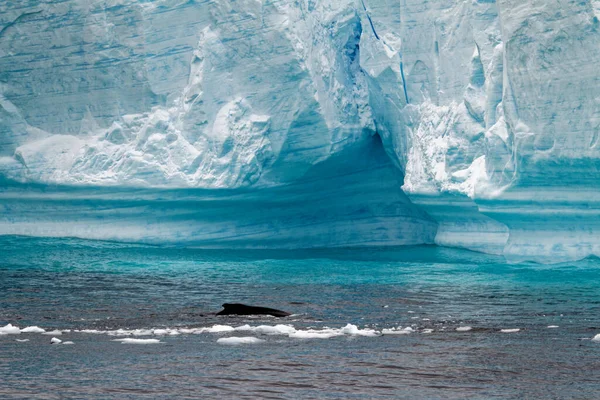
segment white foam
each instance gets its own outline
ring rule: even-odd
[[[503,333],[515,333],[520,331],[520,329],[518,328],[515,328],[511,329],[501,329],[500,332]]]
[[[54,331],[43,332],[42,335],[45,335],[58,336],[62,335],[62,331],[58,330],[52,330]]]
[[[460,326],[462,327],[458,327],[457,326],[456,331],[461,332],[467,332],[472,330],[472,327],[468,326]]]
[[[57,338],[53,337],[50,341],[51,344],[58,344],[62,343],[62,340],[61,340]]]
[[[41,328],[37,326],[30,326],[21,330],[22,333],[44,333],[46,332],[45,329]]]
[[[230,337],[228,338],[221,338],[217,340],[217,343],[222,344],[230,345],[249,344],[255,344],[264,342],[266,341],[255,337]]]
[[[122,339],[115,339],[112,341],[118,341],[122,343],[123,344],[156,344],[161,343],[159,339],[148,339],[128,338],[124,338]]]
[[[20,334],[21,332],[21,330],[16,326],[11,325],[10,323],[3,327],[0,327],[0,334]]]

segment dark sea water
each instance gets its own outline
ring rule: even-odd
[[[325,398],[420,398],[443,399],[466,398],[600,398],[600,342],[590,340],[600,332],[600,260],[592,259],[560,265],[506,264],[499,258],[465,251],[432,247],[302,251],[215,251],[163,248],[76,240],[0,237],[0,328],[10,323],[21,328],[36,325],[48,331],[61,330],[63,335],[30,333],[0,335],[0,398],[165,398],[270,398],[274,399]],[[233,328],[247,324],[251,327],[290,324],[298,333],[334,328],[338,337],[301,339],[284,334],[266,335],[253,330],[212,333],[191,329],[223,325]],[[240,302],[283,309],[295,315],[281,319],[266,317],[219,317],[209,314],[219,310],[223,302]],[[218,343],[218,339],[239,336],[261,338],[260,343],[233,345]],[[125,344],[114,340],[123,338],[160,339],[157,344]],[[412,327],[413,332],[400,335],[379,335],[384,329]],[[338,331],[349,323],[357,326],[365,336]],[[52,336],[75,344],[49,344]],[[168,328],[166,336],[150,329]],[[501,329],[521,329],[512,333],[502,333]],[[100,333],[75,332],[92,328]],[[461,332],[455,328],[468,326],[473,329]]]

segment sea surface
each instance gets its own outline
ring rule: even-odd
[[[600,398],[600,342],[591,339],[600,332],[600,259],[590,259],[559,265],[506,264],[501,258],[460,250],[426,246],[419,247],[286,251],[239,251],[180,249],[66,239],[0,237],[0,333],[0,399],[116,398],[171,399],[175,398],[366,399],[386,398],[413,399],[574,398],[587,399]],[[213,314],[227,301],[277,308],[294,314],[290,317],[218,317]],[[25,327],[37,326],[50,334],[21,332]],[[231,337],[246,337],[255,343],[240,343]],[[50,344],[53,337],[63,342]]]

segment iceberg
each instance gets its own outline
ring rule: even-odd
[[[600,78],[595,66],[600,59],[599,2],[590,0],[573,3],[562,0],[497,1],[413,0],[308,0],[294,1],[158,0],[38,1],[0,3],[0,234],[58,236],[217,248],[291,248],[438,244],[503,255],[510,261],[562,262],[600,254],[600,103],[594,89]]]

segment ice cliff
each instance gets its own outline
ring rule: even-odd
[[[145,0],[21,0],[0,4],[0,234],[52,235],[216,247],[320,247],[434,243],[505,255],[510,260],[562,261],[600,254],[600,74],[596,65],[600,59],[600,1],[546,0],[280,0]]]

